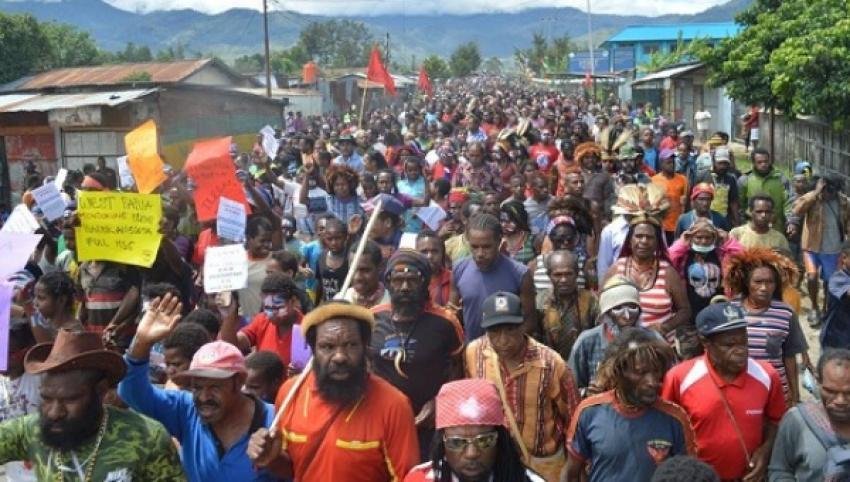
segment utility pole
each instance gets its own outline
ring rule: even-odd
[[[595,97],[595,92],[596,82],[594,74],[595,67],[595,63],[593,47],[593,35],[591,15],[591,0],[586,0],[587,12],[588,38],[588,45],[590,61],[590,71],[592,87],[592,97]]]
[[[263,0],[264,37],[265,68],[266,84],[266,94],[268,98],[272,98],[271,89],[271,77],[270,54],[269,40],[268,15],[267,0]]]
[[[390,53],[390,36],[389,32],[386,33],[385,54],[385,58],[384,65],[385,65],[387,69],[389,69]]]

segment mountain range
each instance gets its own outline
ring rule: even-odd
[[[101,0],[0,0],[0,11],[8,13],[30,13],[38,19],[68,23],[90,33],[101,48],[111,51],[122,50],[128,42],[149,47],[154,51],[181,44],[187,51],[214,54],[226,59],[262,51],[262,12],[246,9],[234,9],[211,15],[192,10],[173,10],[142,13],[121,10]],[[477,42],[483,56],[510,57],[515,49],[529,47],[533,33],[539,32],[551,38],[568,35],[577,41],[588,34],[585,12],[574,8],[532,8],[517,12],[464,15],[384,15],[345,17],[362,22],[370,29],[376,40],[383,42],[389,32],[392,57],[400,63],[410,62],[413,55],[420,59],[431,53],[447,56],[460,44],[473,40]],[[753,0],[732,0],[694,15],[668,15],[653,17],[634,15],[592,14],[593,40],[598,43],[628,25],[670,23],[731,21],[736,13],[747,7]],[[272,49],[281,49],[293,44],[302,28],[311,22],[325,20],[333,16],[330,11],[327,16],[307,15],[289,11],[274,11],[269,13],[269,26]]]

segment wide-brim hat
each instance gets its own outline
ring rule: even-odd
[[[126,367],[121,355],[115,352],[105,349],[100,335],[93,333],[64,330],[59,331],[54,342],[35,345],[26,354],[24,360],[24,368],[27,373],[36,374],[77,370],[93,369],[103,372],[110,384],[117,384],[123,377],[126,371]]]

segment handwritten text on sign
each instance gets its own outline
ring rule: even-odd
[[[204,292],[209,293],[217,293],[225,291],[233,291],[245,288],[247,281],[247,271],[248,263],[246,250],[239,244],[216,247],[209,247],[206,252],[204,266]]]
[[[202,222],[216,219],[219,205],[219,198],[223,196],[229,199],[246,205],[246,212],[250,213],[244,190],[237,178],[234,164],[230,154],[231,137],[226,137],[197,142],[194,146],[186,161],[185,170],[195,183],[194,198],[198,220]]]
[[[148,195],[132,193],[98,192],[80,192],[79,197],[79,216],[82,224],[77,230],[76,241],[79,260],[106,260],[147,267],[151,266],[155,260],[161,237],[158,231],[161,214],[161,200],[159,195]]]

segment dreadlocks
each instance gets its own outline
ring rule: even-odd
[[[641,328],[628,327],[622,329],[621,334],[608,346],[603,360],[600,364],[595,384],[602,390],[614,390],[618,399],[625,403],[628,399],[624,390],[625,373],[628,368],[640,365],[648,367],[663,374],[672,366],[675,357],[673,351],[666,342],[658,338],[651,331]]]

